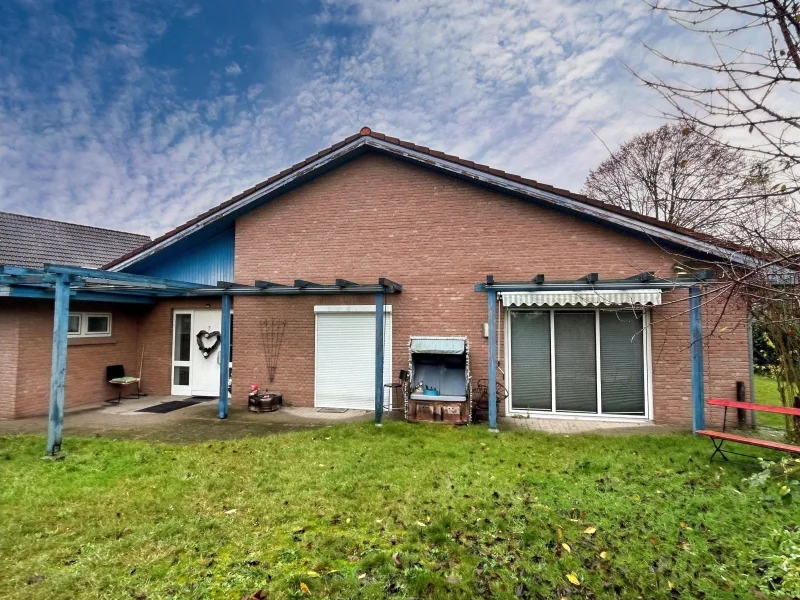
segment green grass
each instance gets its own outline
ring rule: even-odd
[[[755,468],[755,461],[708,465],[711,442],[686,435],[612,436],[550,436],[529,432],[490,434],[483,427],[458,428],[387,423],[381,430],[368,425],[348,425],[312,431],[185,446],[102,439],[67,438],[64,461],[41,461],[45,441],[39,436],[0,437],[0,598],[241,598],[262,589],[268,598],[698,598],[754,598],[761,557],[776,553],[774,532],[797,522],[796,507],[782,505],[769,494],[741,483]]]
[[[782,406],[781,399],[778,390],[776,380],[772,377],[757,375],[754,378],[754,389],[755,401],[758,403],[778,406]],[[782,429],[785,427],[784,417],[778,414],[762,413],[757,413],[757,424]]]

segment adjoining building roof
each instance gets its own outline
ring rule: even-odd
[[[231,198],[131,252],[108,263],[104,268],[122,269],[150,255],[207,225],[250,209],[320,173],[335,167],[340,162],[369,151],[379,152],[532,201],[547,206],[581,215],[639,235],[704,254],[738,261],[752,261],[741,248],[703,233],[675,225],[581,195],[428,148],[372,131],[369,127],[363,127],[358,134],[352,135]]]
[[[150,241],[148,236],[126,232],[40,218],[0,211],[0,264],[23,267],[40,268],[47,263],[66,265],[89,268],[98,268],[116,258],[126,254]]]

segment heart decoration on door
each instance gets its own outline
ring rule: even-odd
[[[202,330],[197,333],[196,338],[197,344],[204,357],[207,358],[218,348],[221,342],[221,336],[219,331],[215,331],[209,332],[205,330]],[[216,338],[210,347],[205,345],[204,340],[208,340],[212,338]]]

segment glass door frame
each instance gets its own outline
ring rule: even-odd
[[[172,395],[191,396],[192,369],[191,364],[191,358],[192,354],[191,349],[191,338],[192,326],[194,322],[194,310],[174,310],[172,318],[172,329],[171,333],[172,341],[170,377]],[[175,359],[176,353],[176,340],[177,318],[184,315],[190,315],[190,324],[189,328],[190,334],[190,350],[188,360],[180,361]],[[189,381],[188,385],[179,385],[175,384],[175,367],[185,367],[189,369]]]
[[[651,310],[638,308],[634,311],[625,307],[576,307],[533,306],[529,307],[507,307],[502,312],[504,320],[503,327],[503,336],[505,371],[504,383],[508,394],[506,400],[506,415],[522,415],[538,418],[578,419],[628,422],[633,421],[649,421],[653,419],[653,412]],[[644,331],[643,343],[645,415],[627,415],[615,413],[602,413],[600,340],[600,311],[629,311],[643,314],[642,327]],[[595,312],[595,333],[597,381],[597,413],[556,411],[555,358],[554,318],[555,312]],[[548,312],[550,323],[550,348],[551,392],[552,402],[550,410],[528,409],[512,409],[513,394],[511,352],[511,312]]]

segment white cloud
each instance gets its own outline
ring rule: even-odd
[[[231,62],[225,69],[226,74],[235,76],[241,74],[242,70],[239,64],[235,62]]]
[[[633,82],[620,60],[645,69],[650,63],[636,36],[659,37],[676,46],[686,42],[674,29],[665,34],[640,0],[557,3],[533,3],[523,0],[324,0],[316,25],[342,24],[355,32],[346,39],[312,31],[305,42],[311,51],[291,76],[303,79],[250,81],[247,87],[233,85],[245,78],[211,79],[212,98],[183,99],[176,90],[173,73],[146,65],[146,50],[169,32],[169,19],[117,0],[112,24],[104,23],[110,39],[85,53],[75,50],[76,25],[45,11],[32,15],[39,23],[26,45],[49,44],[58,50],[40,70],[26,70],[22,59],[25,48],[0,58],[0,208],[158,235],[304,157],[369,125],[372,129],[578,191],[588,170],[603,158],[605,151],[591,133],[591,127],[611,146],[656,123],[656,97]],[[230,62],[224,72],[232,77],[243,72],[237,62]],[[215,48],[227,56],[230,42],[222,35]],[[174,14],[188,16],[192,6]]]
[[[183,13],[184,18],[190,18],[200,13],[202,9],[199,5],[195,4],[186,9]]]

